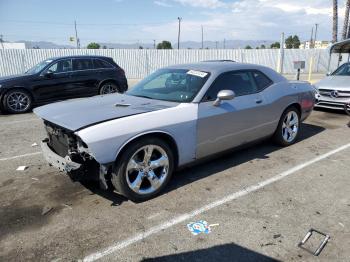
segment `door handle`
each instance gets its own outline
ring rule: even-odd
[[[258,104],[262,103],[264,101],[261,99],[257,99],[254,101]]]

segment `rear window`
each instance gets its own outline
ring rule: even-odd
[[[265,75],[259,71],[253,71],[253,76],[256,82],[258,89],[259,92],[269,86],[274,82]]]
[[[113,68],[113,66],[109,63],[101,59],[93,59],[94,67],[96,69],[100,69]]]
[[[79,70],[86,70],[93,69],[92,60],[90,59],[73,59],[73,69],[74,71]]]

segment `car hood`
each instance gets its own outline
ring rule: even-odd
[[[316,87],[319,88],[334,90],[343,91],[350,91],[350,76],[328,76],[315,84]]]
[[[0,77],[0,83],[4,83],[12,81],[22,80],[24,79],[28,79],[32,77],[32,75],[28,74],[20,74],[16,75],[12,75]]]
[[[179,105],[179,103],[156,100],[120,94],[109,94],[111,95],[94,96],[96,97],[75,99],[65,101],[51,104],[34,109],[34,113],[41,118],[54,124],[72,131],[77,131],[89,126],[111,120],[129,116],[173,107]]]

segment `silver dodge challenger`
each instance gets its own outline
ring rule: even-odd
[[[49,164],[69,174],[78,173],[82,176],[95,178],[105,190],[110,188],[134,201],[144,201],[157,195],[168,183],[174,170],[194,162],[257,140],[272,137],[279,145],[286,146],[295,143],[300,132],[301,121],[305,120],[313,110],[315,99],[315,90],[308,82],[288,81],[282,76],[270,68],[249,64],[244,64],[227,61],[208,61],[199,63],[171,66],[155,71],[124,94],[112,94],[60,102],[37,108],[33,111],[43,120],[47,133],[47,138],[42,141],[43,154]]]
[[[318,94],[316,94],[316,103],[315,107],[319,107],[326,108],[343,110],[350,111],[350,63],[345,63],[332,73],[314,85],[317,88]]]

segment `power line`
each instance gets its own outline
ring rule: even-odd
[[[156,25],[168,23],[172,22],[170,21],[158,21],[160,22],[144,23],[80,23],[77,25],[82,26],[135,26],[152,25]],[[0,22],[13,23],[24,23],[41,24],[60,25],[67,26],[71,26],[71,24],[69,23],[56,22],[48,21],[43,21],[23,20],[0,20]]]

